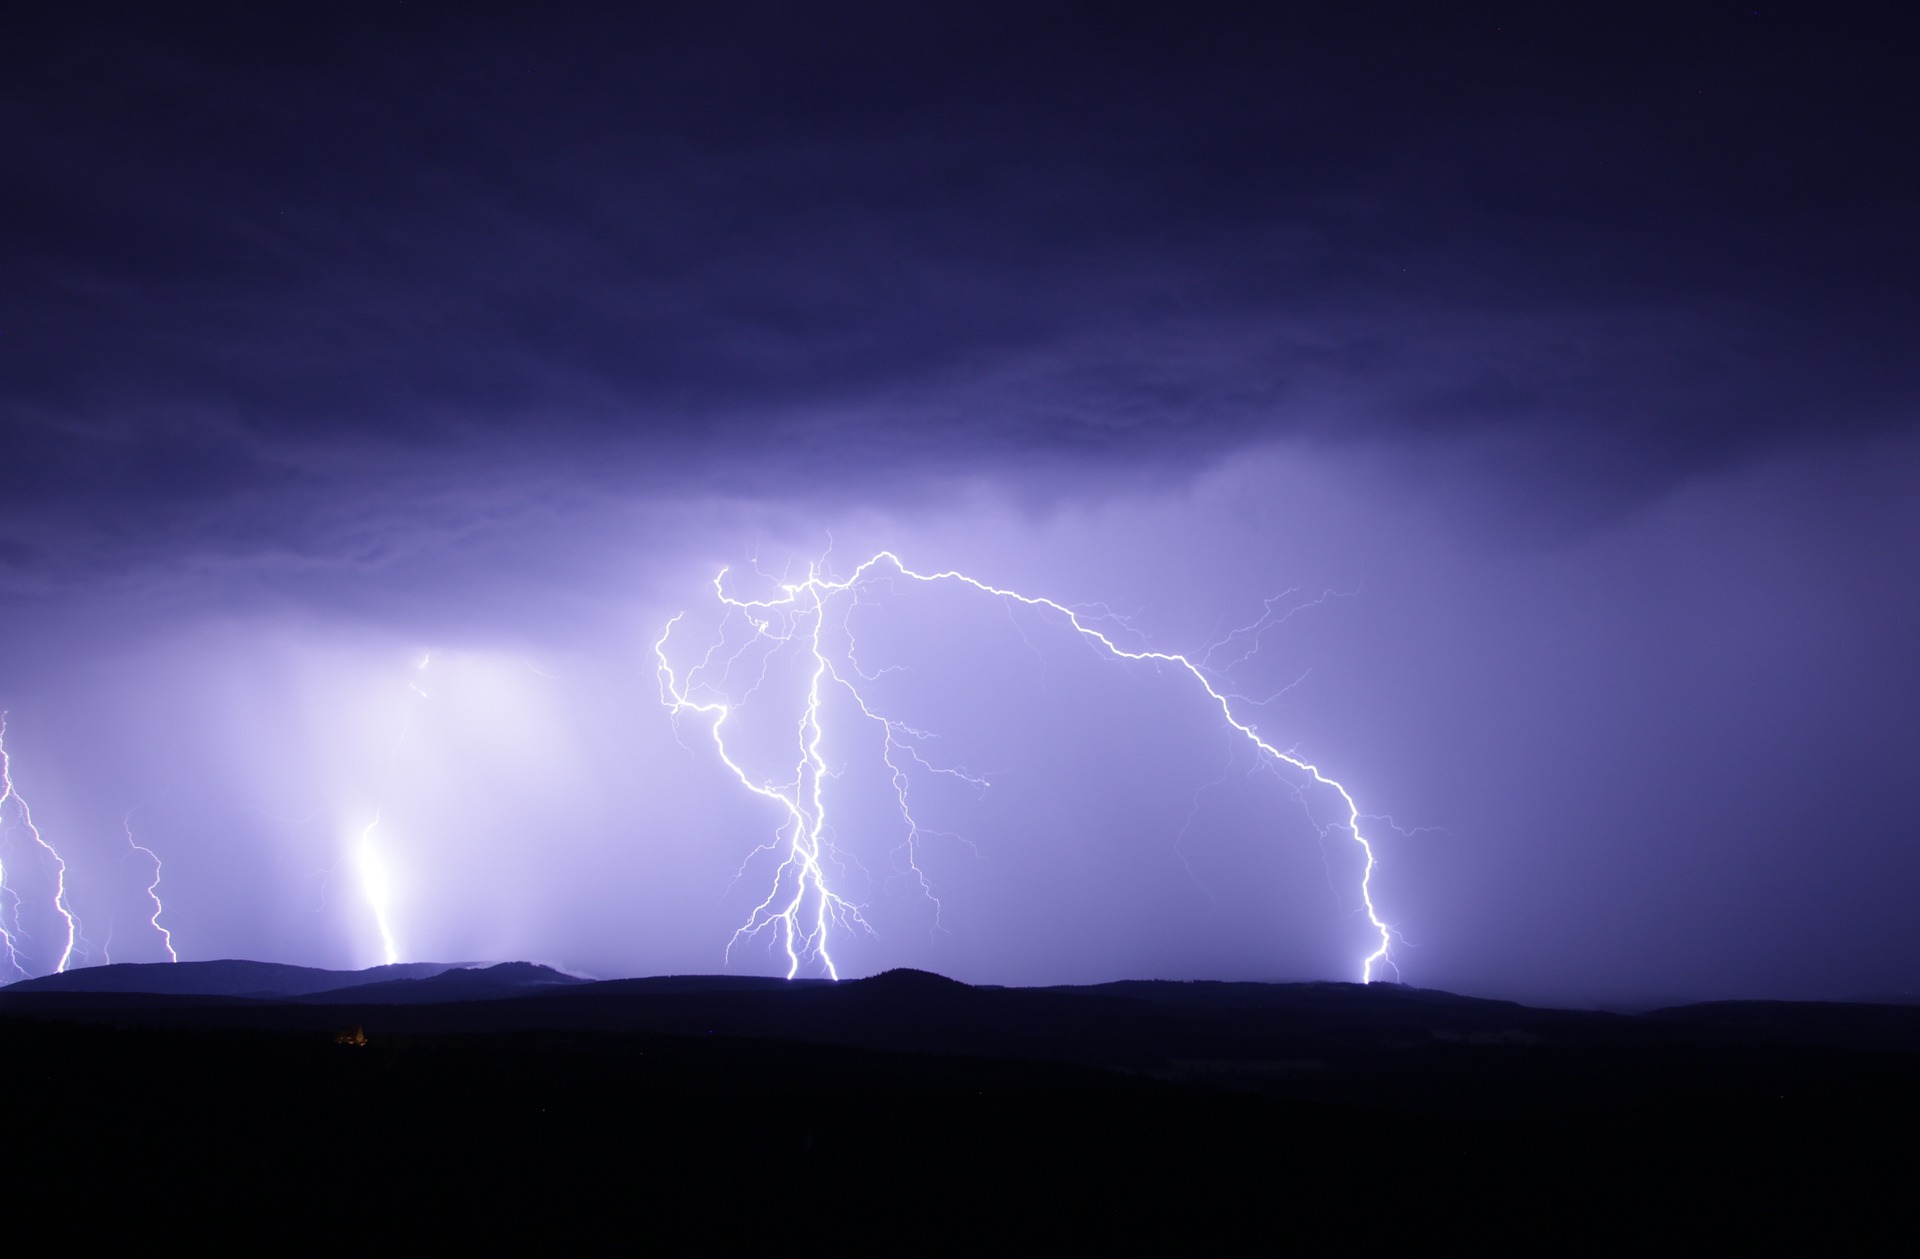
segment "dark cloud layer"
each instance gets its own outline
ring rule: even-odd
[[[1057,489],[1139,467],[1178,472],[1263,440],[1423,445],[1490,438],[1531,485],[1546,458],[1561,501],[1611,504],[1772,445],[1911,422],[1920,178],[1895,121],[1920,111],[1906,63],[1915,26],[1891,10],[1719,5],[1596,8],[1315,6],[1255,15],[1240,7],[746,5],[605,12],[448,8],[77,8],[30,19],[7,40],[0,113],[9,144],[0,331],[10,475],[3,529],[14,571],[136,553],[157,535],[350,547],[322,526],[328,500],[377,501],[400,483],[476,484],[554,468],[626,489],[789,494],[796,467],[873,497],[901,476],[1045,467]]]

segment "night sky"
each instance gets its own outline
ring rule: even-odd
[[[769,890],[779,813],[726,772],[704,717],[663,707],[654,646],[672,616],[678,668],[729,630],[713,588],[764,599],[821,563],[842,578],[874,551],[1086,609],[1125,647],[1205,656],[1260,734],[1342,782],[1374,826],[1373,895],[1406,983],[1563,1003],[1888,994],[1920,988],[1920,669],[1920,149],[1920,21],[1894,5],[686,5],[624,7],[72,5],[10,15],[0,67],[0,703],[14,789],[0,820],[15,977],[55,968],[63,927],[19,801],[65,859],[79,964],[163,959],[144,846],[178,954],[362,967],[384,959],[363,843],[376,843],[395,952],[410,961],[528,958],[595,975],[787,970],[772,935],[727,945]],[[902,821],[873,734],[840,692],[823,740],[836,883],[870,925],[834,937],[843,975],[911,964],[974,982],[1357,978],[1369,938],[1352,839],[1319,793],[1253,751],[1177,670],[1102,656],[1059,617],[954,586],[868,587],[828,628],[856,639],[871,700],[920,733],[924,757],[992,784],[916,769],[917,858],[939,907],[901,865]],[[749,652],[733,687],[741,754],[765,780],[791,774],[800,673]]]

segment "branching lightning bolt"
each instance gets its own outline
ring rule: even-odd
[[[678,616],[672,619],[655,645],[664,699],[676,716],[686,710],[711,715],[713,742],[723,762],[747,789],[781,806],[787,817],[775,840],[755,852],[771,851],[785,838],[787,853],[777,872],[773,888],[727,945],[729,958],[733,945],[776,924],[789,964],[788,977],[797,974],[805,957],[820,963],[831,977],[838,979],[838,969],[826,945],[829,923],[865,925],[856,907],[831,891],[822,862],[826,842],[822,781],[828,772],[820,754],[819,691],[830,670],[818,646],[825,604],[815,590],[810,640],[815,660],[797,736],[801,752],[790,783],[756,782],[728,752],[723,731],[734,706],[718,698],[702,702],[691,699],[687,685],[678,684],[664,651]],[[770,620],[749,616],[757,640],[789,641],[790,633],[773,634]],[[729,665],[754,644],[752,640],[728,661]],[[711,663],[712,651],[695,672]]]
[[[28,803],[18,793],[11,778],[11,762],[5,747],[6,716],[0,712],[0,810],[11,801],[26,832],[51,861],[55,871],[53,906],[64,924],[65,938],[54,969],[56,973],[67,971],[79,940],[77,920],[68,902],[66,884],[67,864],[55,847],[43,836],[33,819]],[[20,963],[17,938],[19,934],[19,897],[7,883],[4,866],[0,864],[0,894],[8,902],[0,907],[0,951],[11,968],[23,976],[28,973]],[[6,925],[9,917],[13,926]]]
[[[839,581],[810,565],[805,581],[782,583],[775,597],[757,600],[728,595],[724,568],[712,583],[718,602],[752,626],[753,637],[722,660],[714,659],[726,641],[726,629],[684,676],[675,671],[666,647],[684,613],[671,619],[654,645],[663,703],[676,719],[692,713],[709,718],[712,741],[722,762],[746,789],[779,805],[786,815],[773,840],[750,855],[784,850],[771,891],[737,930],[727,949],[772,929],[787,955],[789,978],[809,963],[839,978],[829,946],[830,927],[869,929],[858,908],[831,887],[827,867],[834,859],[821,784],[831,774],[822,753],[821,703],[823,686],[848,690],[861,712],[884,729],[884,754],[908,837],[903,847],[909,867],[930,897],[933,889],[917,859],[922,830],[909,807],[906,770],[900,759],[983,786],[985,780],[927,762],[914,745],[927,736],[875,711],[822,647],[830,602],[845,594],[855,603],[866,584],[883,580],[882,568],[914,583],[962,585],[1000,600],[1055,614],[1089,645],[1115,659],[1169,666],[1191,677],[1231,730],[1251,744],[1269,768],[1287,767],[1305,778],[1294,786],[1298,796],[1309,782],[1336,795],[1345,817],[1332,827],[1348,834],[1364,856],[1358,896],[1378,943],[1358,964],[1362,982],[1372,982],[1377,967],[1391,967],[1392,928],[1380,917],[1371,892],[1377,854],[1362,828],[1363,815],[1347,788],[1312,762],[1267,741],[1235,708],[1236,695],[1217,686],[1206,656],[1124,648],[1086,619],[1087,613],[1048,599],[992,585],[956,570],[922,573],[908,568],[894,553],[882,550]],[[731,720],[762,682],[773,650],[798,641],[811,656],[810,680],[799,725],[793,776],[781,782],[756,780],[730,751],[726,735]],[[736,701],[724,690],[729,677],[754,646],[765,643],[760,678]],[[1297,608],[1275,617],[1275,599],[1257,621],[1227,637],[1242,642],[1241,656],[1257,649],[1260,635]],[[860,669],[847,649],[848,671],[865,680],[877,676]]]

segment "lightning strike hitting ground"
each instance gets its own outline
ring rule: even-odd
[[[957,769],[932,765],[914,747],[928,735],[875,711],[856,683],[878,677],[859,668],[849,632],[846,650],[829,655],[821,639],[833,603],[856,604],[864,587],[891,576],[926,584],[954,583],[1007,602],[1055,614],[1079,637],[1114,658],[1170,666],[1188,675],[1228,727],[1252,745],[1270,768],[1295,774],[1294,791],[1302,800],[1309,787],[1333,793],[1344,812],[1342,820],[1321,831],[1344,830],[1365,857],[1357,893],[1379,944],[1358,963],[1361,980],[1371,983],[1377,966],[1391,967],[1392,930],[1378,915],[1371,893],[1376,852],[1361,828],[1363,816],[1348,790],[1314,764],[1268,742],[1234,708],[1242,697],[1221,688],[1205,654],[1197,660],[1178,653],[1125,649],[1065,604],[994,586],[955,570],[926,574],[909,569],[891,552],[881,551],[839,581],[810,565],[806,581],[781,583],[779,595],[758,601],[727,594],[724,568],[714,579],[714,591],[728,618],[743,617],[752,632],[747,642],[716,660],[727,639],[725,624],[701,659],[680,676],[668,656],[668,642],[684,614],[671,619],[654,645],[663,703],[676,720],[689,712],[710,718],[711,739],[722,762],[744,788],[776,804],[785,815],[772,840],[748,855],[781,854],[771,889],[736,932],[727,949],[772,930],[788,960],[789,979],[809,964],[838,979],[829,939],[832,928],[870,930],[857,905],[833,890],[828,871],[845,859],[833,849],[822,785],[831,774],[823,754],[822,691],[843,688],[864,715],[884,731],[882,756],[896,793],[906,838],[900,852],[928,896],[933,890],[918,861],[922,829],[909,806],[907,762],[981,786],[986,783]],[[794,643],[809,657],[808,684],[796,730],[793,772],[783,781],[755,780],[728,746],[728,730],[736,710],[765,682],[773,651]],[[1278,621],[1272,599],[1260,619],[1228,636],[1241,658],[1257,649],[1260,635]],[[726,690],[731,674],[756,645],[765,645],[758,679],[736,698]]]
[[[147,894],[153,905],[153,912],[149,919],[150,925],[159,933],[170,962],[179,962],[170,930],[159,921],[165,908],[159,895],[162,872],[162,862],[153,850],[135,840],[131,827],[132,809],[123,818],[123,827],[126,839],[132,849],[148,858],[153,863],[153,878],[147,889]]]
[[[382,819],[377,811],[359,835],[353,854],[363,896],[373,916],[381,939],[384,964],[398,964],[400,957],[390,918],[392,884],[387,864],[373,837]],[[399,755],[411,730],[413,711],[410,703],[388,758],[389,766]],[[417,677],[428,667],[431,657],[428,653],[413,667],[416,677],[407,683],[414,700],[423,701],[428,697]]]
[[[8,803],[12,803],[26,832],[52,863],[55,872],[53,906],[64,925],[64,938],[54,971],[58,973],[66,971],[72,960],[79,938],[77,920],[68,903],[66,886],[67,866],[57,849],[44,837],[34,822],[27,802],[19,795],[12,781],[10,759],[5,748],[6,717],[0,713],[0,817]],[[18,946],[20,897],[8,883],[4,865],[0,865],[0,895],[6,902],[0,905],[0,951],[9,967],[24,977],[28,973],[21,964]]]
[[[385,863],[371,839],[381,819],[376,815],[363,831],[355,852],[355,860],[365,898],[374,916],[382,943],[384,964],[393,965],[400,959],[389,919],[390,884]]]

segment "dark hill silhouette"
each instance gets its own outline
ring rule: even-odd
[[[861,1218],[891,1210],[897,1237],[972,1227],[1003,1243],[1008,1220],[1034,1218],[1135,1243],[1156,1225],[1187,1239],[1285,1223],[1314,1236],[1363,1220],[1356,1237],[1430,1242],[1452,1229],[1531,1244],[1571,1227],[1667,1235],[1675,1220],[1711,1221],[1716,1242],[1813,1222],[1829,1236],[1889,1220],[1908,1199],[1906,1138],[1920,1118],[1920,1007],[1736,1002],[1671,1008],[1644,1015],[1546,1009],[1394,985],[1137,982],[1039,989],[972,986],[909,969],[841,983],[688,975],[588,983],[532,963],[333,972],[232,961],[98,969],[0,989],[0,1060],[23,1086],[7,1095],[10,1131],[32,1134],[52,1185],[117,1140],[138,1158],[114,1190],[151,1209],[205,1201],[209,1210],[281,1212],[291,1185],[312,1201],[356,1201],[391,1184],[440,1241],[496,1242],[503,1217],[547,1235],[565,1218],[633,1220],[634,1204],[722,1231],[759,1219],[786,1228],[842,1186],[859,1186]]]
[[[428,978],[453,968],[451,963],[406,963],[378,966],[358,971],[339,971],[239,959],[169,963],[122,963],[88,967],[19,981],[0,990],[4,993],[76,993],[246,997],[265,999],[285,999],[362,984]]]
[[[1693,1028],[1708,1029],[1746,1039],[1761,1039],[1780,1044],[1867,1048],[1920,1053],[1920,1006],[1912,1003],[1744,1001],[1722,1001],[1687,1005],[1651,1011],[1644,1018]]]
[[[1172,1064],[1295,1063],[1348,1054],[1446,1044],[1536,1046],[1752,1043],[1920,1051],[1920,1006],[1834,1003],[1718,1002],[1668,1008],[1641,1015],[1543,1008],[1391,984],[1140,981],[1030,989],[969,985],[927,972],[903,968],[844,982],[740,976],[677,976],[591,981],[525,961],[480,967],[420,962],[345,972],[240,960],[167,964],[115,964],[29,980],[0,989],[0,1011],[129,1014],[152,1020],[254,1027],[321,1027],[340,1017],[302,1008],[368,1007],[367,1025],[415,1035],[444,1031],[595,1031],[791,1040],[882,1050],[1019,1057],[1164,1071]]]
[[[935,973],[912,968],[894,968],[866,978],[851,981],[872,990],[884,991],[903,995],[915,993],[948,993],[970,986],[961,982]]]
[[[530,962],[471,968],[432,964],[342,973],[239,962],[96,968],[0,988],[0,1013],[30,1011],[205,1026],[324,1029],[353,1009],[370,1034],[579,1031],[797,1041],[874,1050],[1049,1060],[1174,1074],[1275,1069],[1368,1053],[1417,1051],[1432,1046],[1600,1047],[1766,1043],[1920,1050],[1920,1007],[1718,1002],[1639,1015],[1541,1008],[1389,984],[1130,981],[1083,987],[1028,989],[968,985],[926,972],[899,970],[841,983],[732,976],[677,976],[590,982]]]
[[[550,989],[590,982],[543,965],[512,961],[487,967],[457,967],[419,978],[400,978],[361,983],[301,996],[299,1000],[305,1004],[343,1004],[359,1002],[374,1004],[419,1004],[502,999]]]

